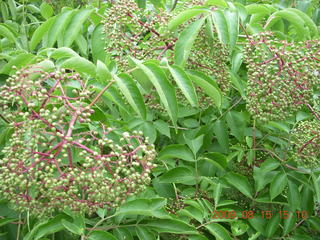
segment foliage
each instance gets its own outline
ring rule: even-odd
[[[0,172],[1,184],[0,239],[91,239],[184,239],[195,240],[220,239],[319,239],[320,228],[319,107],[319,38],[320,10],[317,1],[283,0],[253,1],[246,0],[168,1],[143,0],[107,1],[95,1],[66,6],[65,1],[9,1],[1,1],[0,24]]]

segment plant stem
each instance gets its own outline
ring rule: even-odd
[[[116,80],[111,80],[113,81],[110,81],[108,85],[101,91],[89,105],[89,108],[91,108],[99,99],[110,86],[111,88],[111,86],[115,81]]]

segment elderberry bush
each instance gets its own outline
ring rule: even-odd
[[[122,132],[100,123],[91,121],[90,116],[94,113],[93,106],[99,95],[93,101],[89,101],[90,96],[94,94],[77,73],[67,73],[64,69],[47,72],[35,66],[31,66],[18,71],[7,80],[6,84],[0,88],[0,108],[3,115],[10,123],[13,133],[7,144],[2,151],[2,157],[0,161],[0,178],[2,183],[0,187],[1,196],[8,200],[18,211],[27,211],[39,217],[51,214],[56,210],[60,211],[67,209],[91,214],[99,208],[105,208],[116,207],[129,196],[143,191],[150,182],[150,170],[156,165],[152,162],[155,157],[155,151],[153,145],[148,144],[148,140],[143,138],[140,132],[132,133]]]
[[[254,117],[263,121],[274,120],[284,120],[291,116],[312,100],[313,93],[319,86],[319,80],[317,73],[320,66],[319,62],[320,50],[320,40],[311,40],[300,42],[289,42],[285,40],[278,40],[271,32],[250,36],[246,49],[246,61],[248,70],[247,103],[247,107],[249,111]]]

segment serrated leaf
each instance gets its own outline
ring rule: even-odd
[[[300,205],[301,200],[300,198],[300,194],[298,188],[298,187],[294,182],[290,181],[288,181],[288,190],[287,197],[289,205],[291,211],[295,211]]]
[[[90,234],[88,239],[91,240],[118,240],[115,236],[108,232],[104,231],[97,230],[95,231],[94,231]]]
[[[133,79],[127,74],[121,74],[117,76],[115,75],[114,77],[119,88],[122,93],[125,97],[128,102],[132,107],[135,111],[135,112],[139,114],[142,119],[146,119],[146,108],[143,97],[140,92],[140,91],[137,86]]]
[[[252,198],[252,189],[251,185],[246,177],[237,173],[229,172],[224,178],[226,179],[228,183],[235,187],[237,189],[242,193],[247,196],[247,197]]]
[[[6,37],[9,41],[14,42],[16,42],[16,38],[14,34],[12,33],[10,29],[3,24],[0,24],[0,36],[2,36]]]
[[[171,138],[170,130],[169,125],[169,124],[160,119],[158,120],[153,123],[158,131],[162,134],[166,135],[167,137]]]
[[[69,48],[65,47],[60,47],[62,48],[59,48],[53,51],[51,55],[50,54],[50,58],[59,59],[63,58],[80,57],[76,52]]]
[[[104,25],[102,24],[98,24],[100,25],[96,26],[92,34],[91,41],[91,45],[93,61],[95,63],[99,60],[103,62],[104,62],[106,57],[106,53],[104,49],[106,44],[105,35],[104,37],[103,31]]]
[[[147,63],[143,64],[139,61],[135,59],[132,58],[132,59],[140,69],[144,71],[144,72],[155,87],[162,103],[163,103],[166,110],[167,110],[170,117],[174,125],[176,126],[178,108],[177,103],[175,92],[173,87],[168,80],[165,73],[163,71],[160,67],[153,63]]]
[[[284,190],[287,185],[288,179],[286,173],[282,172],[279,172],[273,179],[270,186],[270,196],[271,200],[275,198],[277,196]]]
[[[205,228],[209,230],[210,233],[214,235],[217,240],[232,240],[232,239],[228,231],[221,225],[217,223],[212,223],[205,226]]]
[[[180,144],[175,144],[167,146],[166,147],[162,149],[158,155],[158,157],[160,160],[165,159],[176,158],[181,159],[187,161],[193,161],[195,160],[193,154],[190,150],[189,148],[184,145]]]
[[[159,182],[162,183],[182,183],[193,180],[194,178],[192,171],[190,169],[183,167],[177,167],[173,169],[172,169],[165,173],[160,177],[159,178]]]
[[[192,18],[200,14],[208,12],[207,10],[203,9],[188,9],[184,11],[183,11],[180,13],[168,23],[168,27],[171,31],[177,28],[178,26]]]
[[[173,77],[173,78],[184,95],[191,105],[191,106],[196,107],[198,107],[198,101],[196,92],[191,80],[189,77],[180,66],[169,66],[168,64],[168,67]]]
[[[135,229],[138,237],[139,239],[140,240],[156,240],[155,236],[154,235],[148,228],[144,227],[137,226]]]
[[[212,84],[208,82],[204,79],[196,75],[192,75],[190,74],[189,76],[191,80],[196,84],[194,85],[200,86],[209,97],[214,101],[215,105],[219,108],[221,107],[222,99],[222,95],[220,89],[219,89]]]
[[[94,77],[96,74],[96,68],[94,64],[88,60],[82,57],[72,57],[63,62],[64,63],[60,66],[63,68],[71,69],[76,71],[80,73],[84,73],[90,75]]]
[[[277,214],[273,216],[272,217],[268,222],[267,227],[266,225],[265,235],[268,239],[269,238],[273,237],[275,233],[279,227],[280,222],[281,218],[280,218],[279,214]]]
[[[130,215],[130,214],[139,215],[151,216],[159,218],[167,217],[169,215],[164,211],[163,207],[166,205],[167,201],[165,198],[155,198],[151,199],[135,199],[135,200],[124,203],[119,209],[116,214],[119,215],[119,214]]]
[[[84,229],[79,228],[78,226],[70,222],[65,220],[66,219],[62,219],[61,222],[64,227],[69,231],[77,235],[79,235],[83,234]]]
[[[146,225],[152,228],[161,233],[166,233],[185,234],[197,234],[197,231],[195,227],[184,222],[180,220],[168,219],[158,219],[156,220],[149,220]]]
[[[60,35],[61,37],[64,30],[69,23],[72,17],[75,12],[75,10],[70,10],[72,11],[67,10],[56,16],[56,17],[48,33],[48,39],[46,43],[45,47],[53,47],[57,40]]]
[[[64,41],[63,39],[64,46],[68,47],[72,44],[79,34],[82,28],[84,23],[93,11],[92,9],[86,9],[78,11],[75,15],[74,14],[70,22],[64,33]]]
[[[51,17],[53,18],[50,18],[45,22],[40,25],[35,31],[32,36],[31,40],[30,41],[30,50],[33,51],[37,46],[45,35],[46,34],[48,33],[51,28],[51,27],[55,21],[56,17]]]
[[[218,120],[214,122],[213,129],[218,141],[218,142],[223,149],[225,153],[229,151],[229,140],[227,128],[225,122],[222,120]]]
[[[206,18],[204,17],[190,24],[180,35],[177,42],[176,41],[174,52],[174,58],[175,64],[183,66],[186,64],[188,58],[194,42]]]

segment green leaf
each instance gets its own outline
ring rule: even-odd
[[[221,7],[225,7],[225,8],[229,7],[228,3],[224,0],[207,0],[205,3],[205,5],[216,6]]]
[[[58,232],[64,229],[64,227],[61,222],[62,219],[66,219],[64,215],[57,215],[57,216],[50,220],[48,220],[41,222],[32,229],[24,238],[24,240],[36,240],[40,239],[45,236],[53,233]]]
[[[268,239],[269,238],[273,237],[275,233],[279,227],[280,221],[281,220],[279,214],[275,214],[277,215],[273,215],[271,219],[268,222],[267,227],[266,225],[265,235]]]
[[[63,62],[64,63],[60,66],[63,68],[71,69],[76,71],[80,73],[84,73],[90,75],[94,77],[96,74],[96,68],[94,64],[86,59],[82,57],[72,57]]]
[[[202,9],[188,9],[184,11],[183,11],[180,13],[173,19],[168,23],[168,26],[169,30],[173,31],[174,30],[183,23],[200,14],[208,12],[208,10]]]
[[[222,99],[222,95],[220,89],[219,89],[204,79],[196,75],[192,75],[190,74],[189,76],[192,81],[198,86],[200,86],[209,97],[214,101],[215,105],[219,108],[221,107]]]
[[[110,233],[103,231],[97,230],[95,231],[94,231],[90,234],[89,239],[90,240],[118,240],[117,238]]]
[[[304,26],[304,20],[297,14],[286,9],[275,12],[271,15],[267,21],[265,28],[266,30],[270,30],[272,26],[276,23],[282,18],[286,20],[292,24],[295,27],[296,31],[296,36],[298,40],[303,40],[307,38],[309,38],[310,34],[309,30]]]
[[[153,123],[156,128],[161,134],[165,135],[170,138],[171,138],[170,127],[169,129],[169,124],[160,119],[158,120]]]
[[[34,61],[35,56],[33,54],[27,53],[22,53],[13,58],[6,64],[4,65],[0,71],[0,73],[7,74],[9,75],[11,73],[15,71],[15,70],[12,69],[13,66],[15,66],[18,68],[22,67]]]
[[[43,46],[48,47],[53,47],[57,40],[59,36],[63,36],[63,32],[66,27],[69,23],[71,19],[75,12],[75,10],[67,10],[56,16],[55,20],[50,29],[48,33],[48,39],[45,45]]]
[[[160,182],[159,178],[155,178],[152,180],[152,184],[154,189],[158,195],[162,197],[171,198],[175,196],[175,193],[173,185],[168,183],[160,183]]]
[[[62,48],[59,48],[53,51],[51,55],[50,54],[50,58],[59,59],[63,58],[80,57],[76,52],[69,48],[65,47],[60,47]]]
[[[231,222],[231,230],[233,235],[235,236],[239,236],[243,234],[248,230],[249,226],[247,224],[240,220],[236,220],[238,221]]]
[[[117,239],[120,240],[133,240],[133,237],[130,231],[126,228],[115,228],[113,232]]]
[[[174,125],[176,125],[178,108],[177,106],[177,102],[175,93],[174,88],[170,83],[167,78],[166,75],[160,67],[153,63],[147,63],[143,64],[139,61],[135,59],[131,58],[136,64],[139,68],[141,68],[155,87],[162,103],[163,103],[166,110],[167,110],[170,117]]]
[[[217,240],[232,240],[232,239],[228,231],[221,225],[217,223],[212,223],[205,226],[205,228],[209,230],[210,233],[214,235]]]
[[[166,233],[185,234],[196,234],[198,233],[195,227],[188,224],[180,220],[168,219],[159,219],[155,220],[149,220],[146,225],[161,233]]]
[[[127,74],[121,74],[117,76],[115,75],[114,77],[118,86],[120,90],[134,110],[135,110],[135,112],[139,114],[142,119],[146,119],[146,106],[145,106],[143,97],[140,92],[140,91],[137,86],[133,79]]]
[[[132,214],[136,215],[140,215],[151,216],[159,218],[168,217],[168,214],[164,211],[163,207],[166,205],[167,201],[165,198],[154,198],[152,199],[135,199],[135,200],[124,203],[119,209],[116,214],[119,215],[119,214],[128,215]]]
[[[198,101],[196,92],[191,80],[181,67],[177,66],[171,66],[171,68],[168,64],[168,67],[174,79],[178,86],[181,90],[183,94],[184,94],[186,98],[193,107],[198,107]]]
[[[166,147],[162,149],[158,155],[158,159],[160,160],[165,159],[176,158],[181,159],[187,161],[193,161],[195,160],[193,155],[189,148],[184,145],[180,144],[174,144],[172,145],[166,146]]]
[[[226,115],[226,117],[227,123],[231,131],[231,134],[236,137],[238,141],[242,141],[244,137],[245,131],[246,126],[244,117],[241,113],[233,111],[229,111]]]
[[[184,66],[187,61],[189,55],[192,48],[194,42],[201,28],[204,23],[206,18],[204,17],[190,24],[180,35],[177,42],[176,41],[174,52],[174,58],[175,64],[179,65]]]
[[[96,26],[92,34],[91,43],[92,52],[93,62],[96,63],[98,59],[99,60],[103,62],[104,62],[106,57],[106,53],[104,49],[106,44],[106,40],[104,39],[105,37],[103,33],[104,25],[102,24],[98,24],[100,25]]]
[[[64,41],[63,39],[64,46],[68,47],[71,46],[74,41],[79,34],[82,29],[84,23],[93,11],[92,9],[85,9],[79,11],[74,15],[73,16],[70,23],[65,31],[64,36]]]
[[[79,235],[83,234],[84,230],[84,229],[79,228],[78,226],[70,222],[65,220],[66,219],[62,219],[61,222],[64,227],[69,231],[77,235]]]
[[[234,9],[227,9],[224,14],[226,19],[227,19],[227,23],[229,36],[229,40],[228,45],[229,43],[230,50],[232,50],[236,44],[238,38],[239,32],[239,19],[238,12]]]
[[[154,235],[148,228],[144,227],[137,226],[135,229],[138,237],[139,239],[140,240],[156,240],[155,236]]]
[[[284,236],[291,232],[295,226],[297,218],[296,213],[294,212],[288,212],[289,215],[287,219],[284,219],[283,230],[282,236],[283,235]]]
[[[225,44],[229,44],[230,40],[229,37],[228,26],[228,22],[222,10],[216,10],[212,12],[213,20],[213,22],[217,31],[220,41]]]
[[[315,38],[319,36],[319,31],[315,23],[308,15],[301,11],[297,9],[293,8],[289,8],[285,10],[292,12],[292,13],[297,15],[302,19],[303,19],[305,24],[310,30],[310,32],[313,36]]]
[[[30,50],[33,51],[37,46],[40,42],[44,36],[44,35],[48,33],[51,28],[51,27],[55,21],[56,17],[52,17],[45,22],[40,25],[35,31],[32,36],[31,40],[30,41]]]
[[[50,18],[53,15],[54,11],[52,7],[50,6],[51,5],[45,2],[41,2],[43,3],[40,6],[40,12],[42,16],[46,19]]]
[[[237,173],[230,172],[224,177],[227,181],[227,182],[236,188],[242,193],[247,196],[247,197],[252,198],[252,189],[251,185],[246,177]]]
[[[193,180],[194,178],[193,173],[190,169],[183,167],[177,167],[173,169],[172,169],[165,173],[159,178],[161,184],[162,183],[182,183]]]
[[[6,37],[9,41],[14,42],[16,42],[16,38],[15,36],[8,27],[5,26],[7,25],[1,24],[0,25],[0,36],[2,36]]]
[[[99,82],[103,84],[107,84],[112,78],[112,75],[107,67],[104,63],[99,60],[97,60],[97,65],[96,72],[98,79]]]
[[[222,120],[218,120],[214,122],[213,129],[218,141],[218,142],[223,149],[224,152],[228,152],[229,150],[229,140],[227,128],[225,123],[226,122]]]
[[[294,182],[290,181],[288,181],[288,188],[287,197],[289,205],[291,211],[294,211],[298,209],[300,205],[301,202],[300,195],[298,188],[298,187]]]
[[[277,196],[284,190],[287,185],[288,179],[286,173],[282,172],[279,172],[273,179],[270,186],[270,196],[271,200],[275,198]]]
[[[18,221],[20,219],[12,218],[2,218],[4,219],[0,219],[0,227],[15,221]]]
[[[187,144],[192,151],[195,157],[196,155],[201,147],[202,147],[203,144],[204,134],[203,134],[194,139],[191,139],[185,138]]]

